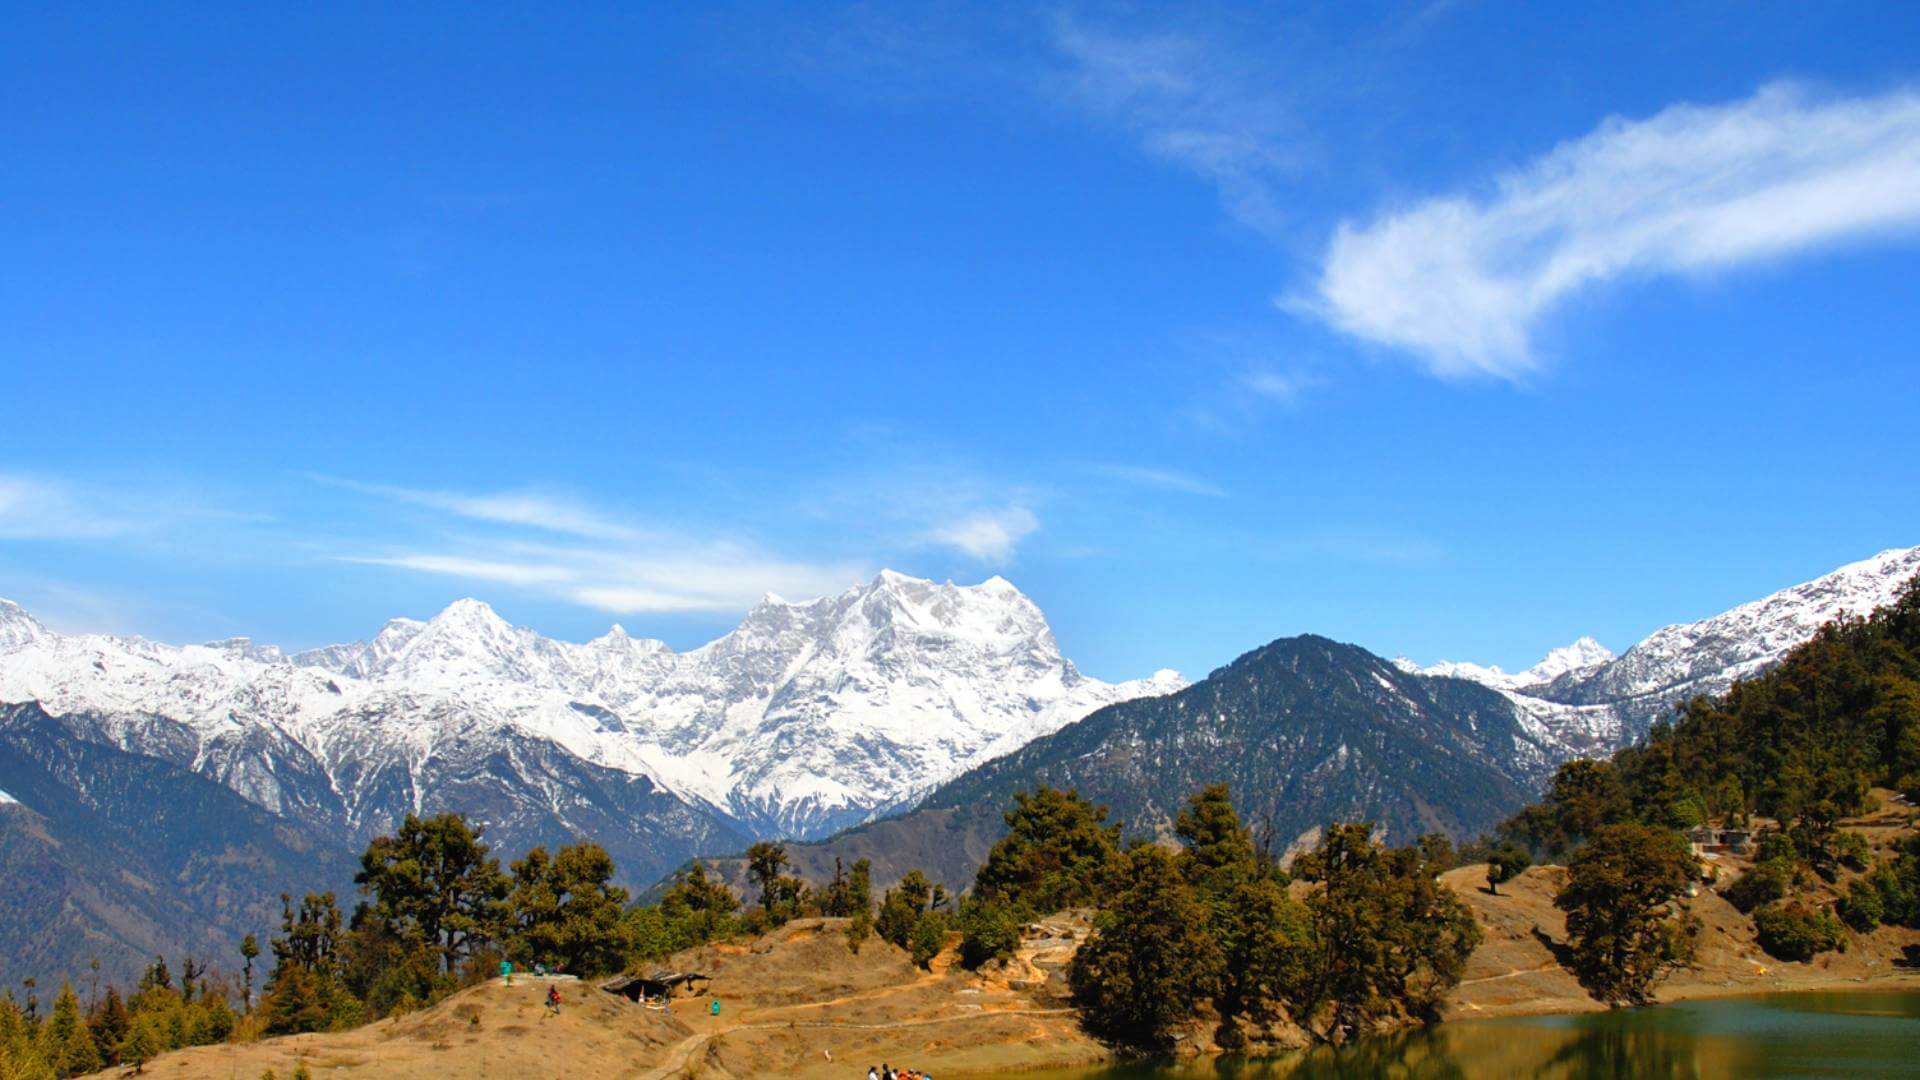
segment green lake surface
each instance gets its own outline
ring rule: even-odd
[[[1167,1066],[1117,1066],[1017,1074],[1024,1080],[1182,1080],[1221,1078],[1314,1080],[1325,1077],[1479,1078],[1484,1077],[1920,1077],[1920,993],[1912,992],[1798,993],[1695,1001],[1603,1013],[1452,1022],[1393,1036],[1370,1039],[1339,1050],[1323,1048],[1288,1057],[1262,1060],[1231,1059]]]

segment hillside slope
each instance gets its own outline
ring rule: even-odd
[[[98,958],[104,977],[127,982],[162,952],[176,959],[184,951],[231,967],[239,937],[278,925],[280,892],[351,888],[354,860],[337,840],[268,813],[216,783],[161,760],[79,739],[35,705],[0,707],[0,867],[0,982],[15,986],[22,977],[77,976]]]

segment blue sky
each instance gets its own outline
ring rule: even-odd
[[[1070,656],[1105,678],[1175,666],[1195,676],[1276,635],[1317,631],[1394,654],[1518,665],[1587,632],[1614,648],[1884,549],[1920,543],[1914,452],[1920,239],[1920,7],[1879,4],[1511,5],[1464,2],[1260,7],[623,5],[568,10],[159,5],[9,11],[0,56],[0,341],[7,401],[0,433],[0,590],[58,627],[190,640],[244,633],[295,647],[354,637],[469,594],[548,634],[581,639],[614,622],[688,647],[725,630],[761,592],[817,596],[889,568],[965,582],[1003,573],[1043,605]]]

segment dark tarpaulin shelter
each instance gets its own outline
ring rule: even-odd
[[[695,985],[708,983],[708,977],[701,973],[660,971],[647,976],[633,975],[620,976],[600,985],[602,989],[637,1002],[645,998],[670,998],[676,989],[682,989],[693,994],[703,987]]]

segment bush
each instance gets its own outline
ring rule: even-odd
[[[1754,919],[1760,945],[1769,954],[1781,960],[1803,962],[1820,953],[1844,949],[1845,939],[1840,922],[1828,911],[1817,911],[1799,903],[1767,905],[1756,912]]]
[[[1765,905],[1784,899],[1796,878],[1796,865],[1790,857],[1773,857],[1762,860],[1725,891],[1724,897],[1745,914]]]
[[[1531,865],[1531,858],[1525,850],[1512,841],[1503,841],[1492,849],[1487,856],[1488,867],[1486,877],[1490,892],[1497,893],[1499,885],[1516,877]]]
[[[1870,932],[1880,925],[1885,914],[1884,903],[1878,888],[1870,878],[1860,878],[1852,884],[1846,896],[1839,904],[1839,910],[1842,918],[1852,930],[1862,933]]]
[[[1783,859],[1790,861],[1798,858],[1798,853],[1787,836],[1776,829],[1763,834],[1757,842],[1756,862],[1766,862]]]
[[[863,944],[874,933],[874,920],[870,911],[860,909],[849,919],[845,931],[845,940],[851,953],[858,954]]]
[[[948,917],[938,913],[928,913],[919,919],[912,932],[909,942],[909,951],[913,963],[923,969],[930,969],[931,962],[944,948],[948,932]]]
[[[1832,853],[1839,863],[1854,871],[1865,872],[1871,864],[1871,853],[1867,840],[1862,834],[1852,831],[1843,831],[1835,836],[1832,845]]]
[[[970,900],[962,908],[958,919],[961,932],[960,961],[965,968],[975,970],[989,963],[1006,959],[1014,954],[1019,944],[1019,922],[1005,906]]]

